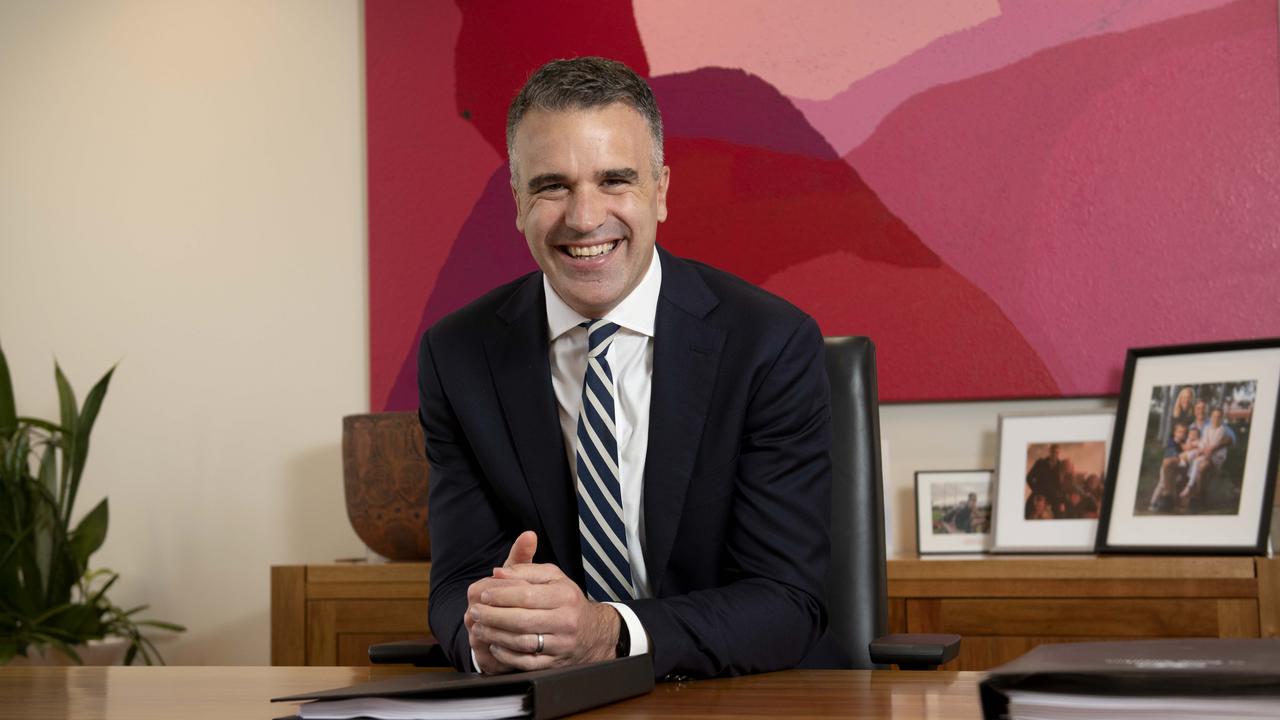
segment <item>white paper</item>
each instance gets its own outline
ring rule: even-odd
[[[531,714],[525,694],[467,698],[385,698],[375,697],[325,701],[313,701],[300,705],[298,715],[305,720],[347,720],[355,718],[375,718],[381,720],[494,720],[498,718],[525,717]]]
[[[1280,717],[1280,695],[1259,697],[1231,696],[1207,697],[1135,697],[1017,691],[1011,691],[1006,694],[1009,700],[1008,715],[1011,720],[1099,720],[1103,718],[1130,720],[1251,720],[1261,718],[1273,720]]]

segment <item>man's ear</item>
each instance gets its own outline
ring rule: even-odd
[[[520,200],[519,193],[515,182],[513,181],[510,186],[516,210],[516,219],[515,224],[518,231],[522,234],[524,233],[523,227],[524,223],[524,210]]]
[[[670,177],[670,167],[664,165],[661,171],[657,187],[657,220],[661,222],[665,221],[668,215],[666,200]]]

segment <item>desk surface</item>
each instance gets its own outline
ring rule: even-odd
[[[268,698],[357,683],[406,671],[384,669],[325,667],[133,667],[75,668],[0,668],[0,705],[6,715],[31,720],[139,720],[264,719],[286,716],[295,711],[295,704],[269,704]],[[661,684],[649,695],[601,708],[585,716],[595,718],[730,718],[747,717],[802,718],[820,717],[973,720],[981,717],[977,691],[981,673],[865,671],[790,671],[749,677]]]

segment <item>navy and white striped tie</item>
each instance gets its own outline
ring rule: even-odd
[[[618,328],[615,323],[595,320],[581,324],[588,329],[588,358],[576,435],[576,490],[579,518],[580,540],[587,597],[597,601],[617,601],[636,598],[627,551],[627,539],[623,518],[618,451],[615,426],[615,392],[612,372],[605,355]]]

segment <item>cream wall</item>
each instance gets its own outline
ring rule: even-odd
[[[82,396],[109,365],[121,361],[96,431],[79,507],[84,512],[105,493],[111,500],[111,526],[107,543],[94,562],[121,571],[117,603],[151,602],[155,616],[188,624],[189,633],[162,646],[173,663],[262,664],[269,662],[268,566],[364,553],[342,510],[339,418],[368,407],[361,24],[357,2],[187,0],[143,2],[5,0],[0,8],[0,338],[14,373],[21,412],[56,415],[52,360],[57,355]]]
[[[1000,414],[1057,413],[1116,408],[1114,400],[1090,399],[1066,400],[882,405],[880,415],[885,476],[886,518],[886,540],[891,555],[913,554],[916,548],[914,494],[914,472],[922,470],[951,470],[994,469],[998,442],[998,418]]]
[[[121,361],[98,428],[79,508],[86,510],[104,494],[111,499],[112,528],[96,563],[121,571],[117,602],[151,602],[155,616],[185,623],[191,631],[163,645],[170,662],[182,664],[265,664],[269,661],[268,566],[364,555],[342,509],[339,417],[368,409],[362,58],[360,10],[356,2],[140,1],[120,2],[8,0],[0,4],[0,336],[14,373],[21,411],[52,416],[56,411],[51,366],[55,353],[82,394],[108,365]],[[883,408],[892,545],[901,552],[915,548],[911,496],[914,470],[991,467],[994,459],[997,413],[1096,408],[1100,401],[905,405]]]

